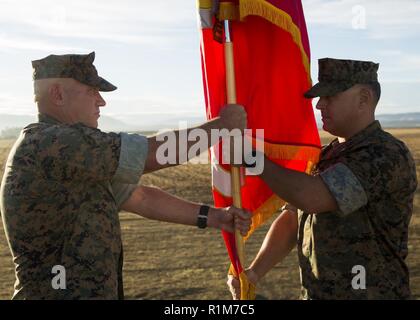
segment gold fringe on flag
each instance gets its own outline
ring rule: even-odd
[[[252,138],[252,143],[253,147],[262,152],[268,157],[274,160],[290,160],[309,161],[315,163],[319,161],[321,150],[319,147],[307,146],[287,145],[281,144],[276,144],[264,142],[264,150],[260,150],[259,147],[260,143],[256,142],[255,138]]]
[[[213,0],[197,0],[198,6],[198,8],[203,9],[211,9],[213,5]]]
[[[240,0],[239,5],[240,19],[243,20],[247,16],[252,15],[256,15],[264,18],[274,24],[278,26],[291,34],[293,40],[300,49],[302,57],[302,61],[306,71],[308,75],[309,84],[312,85],[312,82],[310,72],[310,62],[308,57],[303,47],[300,30],[299,28],[293,21],[289,14],[280,9],[264,0]]]
[[[233,3],[231,2],[221,2],[219,5],[219,14],[218,18],[220,21],[227,20],[231,20],[229,21],[235,20],[239,20],[239,7]]]

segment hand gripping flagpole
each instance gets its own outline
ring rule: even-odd
[[[227,97],[227,104],[237,104],[236,93],[235,71],[234,66],[233,43],[230,32],[230,24],[229,20],[224,20],[225,38],[224,44],[225,54],[226,75]],[[240,167],[231,166],[231,185],[233,201],[233,205],[238,208],[242,208],[241,190]],[[250,300],[254,299],[255,290],[254,286],[250,284],[243,270],[239,276],[241,288],[241,300]],[[245,254],[243,237],[238,230],[235,230],[235,240],[238,257],[242,267],[245,265]]]

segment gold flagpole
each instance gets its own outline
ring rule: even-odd
[[[233,50],[233,43],[230,32],[230,24],[229,20],[224,20],[225,38],[224,44],[225,54],[226,75],[227,95],[227,104],[237,104],[234,61]],[[241,189],[240,168],[232,166],[231,169],[231,186],[233,201],[233,205],[238,208],[242,208]],[[254,290],[250,290],[250,285],[244,271],[238,276],[241,284],[241,300],[248,300],[253,299]],[[245,254],[243,237],[238,230],[235,230],[235,240],[238,257],[242,267],[245,267]]]

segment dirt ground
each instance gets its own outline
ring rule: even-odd
[[[124,272],[124,286],[127,299],[230,299],[225,283],[229,261],[220,232],[213,230],[200,230],[196,228],[153,221],[128,213],[121,213],[121,221],[125,255]],[[210,183],[210,165],[196,165],[188,164],[174,168],[166,169],[159,172],[142,176],[141,184],[157,186],[169,192],[192,201],[212,203]],[[258,289],[258,299],[298,299],[300,289],[298,265],[296,251],[293,251],[283,262],[274,268],[261,282]],[[418,188],[415,199],[415,207],[410,227],[409,250],[408,263],[411,275],[411,287],[414,298],[420,299],[420,191]],[[13,291],[14,277],[14,267],[0,220],[0,299],[10,299]],[[420,179],[420,129],[394,129],[389,131],[405,142],[411,150],[416,161],[418,178]],[[269,227],[268,223],[255,232],[246,245],[247,261],[251,260],[258,250]],[[0,167],[3,168],[5,159],[13,141],[0,141]],[[322,133],[323,143],[332,138]]]

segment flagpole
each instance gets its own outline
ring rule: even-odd
[[[226,75],[227,97],[227,104],[237,104],[236,92],[235,71],[234,66],[233,43],[230,32],[230,24],[229,20],[224,20],[225,38],[224,44],[225,54]],[[233,205],[238,208],[242,208],[240,169],[239,167],[231,166],[231,186],[233,201]],[[242,267],[244,266],[245,260],[244,243],[243,238],[239,231],[235,229],[235,240],[238,257]],[[248,292],[248,282],[243,272],[239,277],[241,284],[241,300],[249,299]]]

